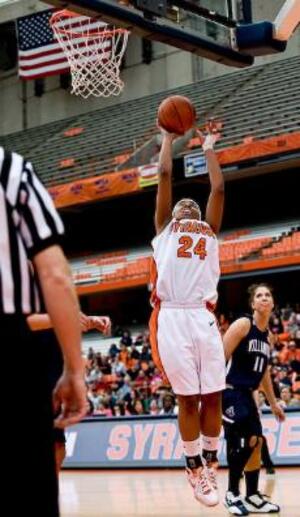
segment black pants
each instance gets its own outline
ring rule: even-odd
[[[58,342],[53,329],[34,331],[34,337],[38,340],[38,344],[41,358],[47,367],[47,372],[48,388],[51,394],[52,393],[58,380],[62,374],[63,370],[63,356]],[[65,435],[62,429],[53,428],[54,442],[65,443]]]
[[[248,438],[252,436],[262,436],[262,427],[258,411],[254,401],[252,392],[249,390],[236,388],[232,389],[225,389],[222,396],[223,416],[223,422],[225,434],[225,439],[233,433],[242,438]]]
[[[47,380],[47,366],[41,358],[39,343],[27,326],[25,318],[16,316],[0,316],[0,336],[2,367],[1,384],[2,418],[2,446],[5,450],[2,454],[2,488],[4,497],[15,492],[15,497],[8,499],[10,515],[29,515],[33,517],[59,517],[57,479],[55,469],[53,434],[53,419],[51,397]]]

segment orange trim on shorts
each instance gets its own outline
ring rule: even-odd
[[[162,364],[158,349],[157,335],[158,327],[158,318],[160,307],[160,301],[157,295],[156,291],[157,273],[157,269],[155,260],[152,255],[150,263],[150,284],[152,288],[152,291],[150,299],[150,303],[153,308],[153,310],[149,321],[150,341],[152,356],[155,365],[159,370],[162,376],[163,382],[166,384],[170,384]]]
[[[162,374],[163,382],[166,384],[170,384],[170,383],[164,370],[159,353],[158,346],[157,336],[158,326],[158,317],[160,309],[160,305],[158,302],[153,309],[149,322],[150,340],[152,355],[153,360],[156,366]]]

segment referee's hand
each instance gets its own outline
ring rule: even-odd
[[[88,410],[87,393],[85,384],[82,372],[78,373],[71,373],[66,370],[59,379],[53,392],[53,399],[54,413],[58,415],[54,422],[54,426],[58,428],[64,428],[76,424],[86,415]]]

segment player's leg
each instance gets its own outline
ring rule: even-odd
[[[249,513],[240,494],[240,480],[246,464],[252,453],[252,450],[248,443],[247,439],[241,437],[239,428],[234,423],[229,425],[228,421],[224,426],[225,430],[225,437],[227,449],[228,477],[228,488],[225,497],[224,503],[230,514],[243,516]]]
[[[222,416],[222,392],[217,392],[203,395],[201,397],[200,425],[202,436],[202,456],[206,463],[207,464],[211,464],[217,462],[217,456],[220,432],[221,432]]]
[[[195,358],[193,339],[190,333],[190,328],[187,324],[187,312],[180,309],[162,309],[158,315],[157,336],[157,351],[154,332],[151,333],[151,344],[154,357],[158,366],[157,355],[165,373],[178,399],[179,408],[178,421],[187,466],[186,470],[189,481],[193,488],[196,499],[207,505],[216,505],[215,497],[211,497],[212,489],[205,475],[200,454],[200,436],[199,403],[200,390],[198,368]],[[155,325],[150,326],[150,330],[154,329]]]
[[[202,455],[203,461],[206,467],[210,482],[218,498],[216,469],[218,465],[217,455],[220,435],[222,418],[221,395],[222,391],[225,387],[225,362],[223,345],[222,340],[213,315],[209,312],[205,310],[199,312],[197,324],[198,324],[198,345],[197,349],[198,353],[198,367],[201,396],[200,424],[202,436]]]
[[[248,436],[247,422],[248,408],[247,403],[249,398],[246,394],[235,389],[226,389],[223,393],[222,399],[223,411],[223,417],[224,435],[226,442],[228,473],[228,488],[225,497],[224,503],[229,512],[233,515],[248,515],[248,511],[245,506],[242,498],[240,494],[240,480],[245,467],[252,453],[252,449],[248,440]]]
[[[212,487],[215,491],[218,498],[217,472],[218,462],[218,458],[217,456],[218,452],[219,438],[221,430],[222,417],[221,402],[221,392],[217,392],[201,396],[200,424],[202,436],[202,456],[203,462],[206,468],[208,477]]]
[[[206,471],[203,467],[201,456],[199,407],[199,395],[189,396],[177,395],[179,409],[178,416],[178,422],[186,463],[186,470],[188,479],[194,491],[194,495],[197,500],[208,506],[214,506],[219,502],[215,492],[212,488],[209,482]]]
[[[280,511],[280,507],[267,499],[264,495],[260,493],[258,488],[259,482],[259,477],[261,465],[261,458],[262,436],[252,436],[250,439],[250,443],[255,443],[250,457],[245,468],[245,477],[247,494],[244,503],[249,513],[261,513],[259,514],[277,513]]]
[[[179,407],[178,414],[178,422],[179,430],[183,445],[187,468],[192,469],[196,469],[202,465],[200,453],[200,433],[199,410],[199,395],[183,396],[185,395],[177,395],[178,407]]]
[[[249,419],[249,427],[252,433],[249,439],[249,444],[252,450],[251,455],[245,467],[246,496],[245,501],[245,506],[249,512],[260,513],[276,513],[280,511],[280,507],[277,505],[267,500],[259,491],[259,478],[261,467],[261,450],[263,442],[261,422],[254,401],[251,401],[251,419]]]
[[[192,471],[196,470],[200,467],[202,467],[202,462],[200,454],[200,433],[199,410],[199,395],[193,395],[189,396],[181,395],[177,395],[178,407],[178,423],[180,435],[182,440],[184,453],[186,462],[186,467]]]

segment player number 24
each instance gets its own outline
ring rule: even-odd
[[[195,246],[193,239],[189,236],[181,236],[179,239],[180,246],[177,251],[177,256],[181,258],[191,258],[193,254],[198,255],[200,260],[204,260],[207,254],[206,249],[206,238],[200,238]]]

